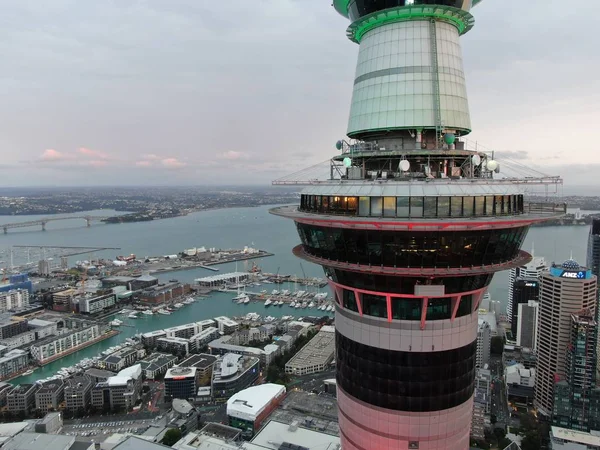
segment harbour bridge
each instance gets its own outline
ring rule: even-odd
[[[34,220],[24,222],[8,223],[0,225],[0,228],[2,228],[4,234],[7,234],[9,229],[30,227],[37,226],[41,226],[41,228],[44,232],[46,229],[46,224],[51,221],[74,220],[80,219],[86,221],[86,226],[90,227],[93,221],[101,221],[110,217],[106,216],[95,216],[85,215],[83,216],[72,216],[54,217],[50,217]]]

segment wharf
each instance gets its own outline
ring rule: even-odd
[[[257,253],[247,254],[236,254],[213,261],[189,261],[185,259],[173,260],[169,260],[168,265],[162,265],[166,263],[166,261],[161,262],[161,266],[162,267],[156,267],[157,263],[143,263],[141,267],[136,267],[136,270],[153,274],[196,269],[200,268],[210,270],[215,272],[220,270],[217,268],[211,266],[213,266],[235,262],[262,258],[267,257],[274,256],[274,254],[262,250]]]
[[[118,335],[121,332],[117,330],[112,330],[105,333],[95,339],[73,348],[69,349],[69,350],[54,356],[37,364],[39,366],[44,366],[71,354],[95,344],[102,341]]]

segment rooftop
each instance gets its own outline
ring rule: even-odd
[[[231,280],[236,278],[240,278],[244,279],[248,277],[249,274],[246,272],[232,272],[234,273],[229,273],[210,276],[201,278],[197,278],[195,281],[198,283],[206,282],[210,283],[213,282],[226,281]]]
[[[3,450],[37,450],[41,449],[48,450],[67,450],[72,446],[75,441],[75,436],[57,435],[25,432],[16,435],[10,440],[3,445]]]
[[[279,407],[270,416],[271,420],[288,424],[296,423],[303,427],[319,431],[338,436],[339,432],[337,401],[335,397],[327,395],[317,395],[309,392],[292,390],[288,394]]]
[[[39,390],[36,392],[42,394],[51,393],[55,392],[59,390],[64,386],[64,382],[61,380],[52,380],[43,384]]]
[[[214,321],[222,323],[227,326],[235,326],[239,324],[230,318],[225,316],[214,317]]]
[[[234,394],[227,402],[227,415],[245,420],[254,421],[266,407],[270,404],[273,399],[280,397],[285,396],[286,390],[285,386],[276,384],[268,383],[247,388]]]
[[[149,370],[151,371],[156,370],[173,361],[177,361],[177,357],[169,354],[161,353],[154,353],[143,360],[140,360],[139,363],[143,370]]]
[[[217,357],[213,355],[207,354],[202,353],[202,354],[193,355],[185,359],[185,360],[178,364],[178,367],[195,367],[203,369],[207,368],[213,365],[217,359]]]
[[[130,436],[115,446],[112,450],[161,450],[170,449],[171,447],[166,446],[146,440],[136,436]]]
[[[179,414],[185,416],[194,411],[194,407],[187,401],[183,399],[176,398],[172,400],[172,405],[173,411],[174,411]]]
[[[228,353],[215,363],[213,370],[213,382],[227,381],[231,381],[259,363],[259,359],[255,357],[245,356],[229,353]]]
[[[209,348],[225,350],[236,352],[242,352],[245,354],[252,354],[259,358],[264,352],[264,351],[258,348],[229,344],[227,343],[231,338],[231,336],[224,336],[213,341],[208,344]]]
[[[88,376],[84,375],[85,376],[75,376],[66,380],[65,383],[65,389],[69,389],[77,391],[84,390],[86,387],[91,386],[92,382]]]
[[[13,388],[14,389],[7,394],[9,395],[16,395],[23,394],[27,392],[36,386],[33,384],[22,384],[21,385],[17,385]]]
[[[248,450],[279,450],[283,448],[287,448],[292,449],[297,448],[311,450],[337,450],[341,449],[341,445],[339,437],[324,433],[290,425],[271,420],[259,432],[250,443],[243,444],[243,449]],[[288,447],[281,446],[287,443]]]
[[[163,330],[156,330],[151,332],[143,333],[142,336],[144,338],[149,338],[166,335],[166,332]]]
[[[589,446],[593,446],[600,447],[600,436],[595,436],[589,433],[561,428],[562,427],[551,426],[551,437],[554,439],[559,439],[584,445]]]
[[[87,370],[86,369],[85,373],[90,376],[96,378],[107,378],[111,377],[115,375],[115,373],[111,371],[94,368],[91,368]]]
[[[192,377],[195,377],[197,369],[196,367],[174,367],[169,369],[165,375],[165,380],[170,379],[174,379],[174,380]]]
[[[326,364],[332,360],[335,349],[335,329],[332,327],[323,327],[303,348],[286,363],[286,367],[300,368],[309,365]]]
[[[11,437],[21,432],[30,425],[28,422],[13,422],[11,423],[0,423],[0,437]]]

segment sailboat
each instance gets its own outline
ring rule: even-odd
[[[236,264],[236,278],[237,292],[237,296],[233,298],[233,301],[235,301],[240,304],[243,303],[249,303],[249,299],[248,295],[240,290],[239,275],[237,275],[237,262]],[[245,286],[244,289],[245,291]]]

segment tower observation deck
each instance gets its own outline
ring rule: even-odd
[[[336,300],[336,356],[340,431],[343,450],[468,450],[472,414],[479,304],[495,272],[527,264],[532,256],[520,249],[530,225],[566,213],[566,205],[557,202],[531,203],[526,195],[536,188],[556,188],[563,180],[516,164],[517,176],[505,172],[511,165],[495,159],[493,153],[469,149],[465,137],[471,128],[459,37],[475,25],[470,9],[478,0],[334,0],[334,8],[352,21],[347,31],[348,38],[360,45],[346,140],[337,141],[338,155],[327,162],[327,167],[316,167],[276,180],[274,184],[305,185],[299,206],[274,208],[270,212],[294,220],[302,243],[292,250],[298,257],[323,266]]]

